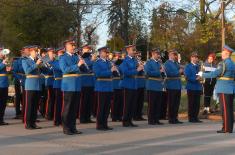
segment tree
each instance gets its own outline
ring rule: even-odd
[[[10,0],[6,2],[8,3],[3,3],[2,6],[4,10],[3,16],[0,17],[1,21],[3,21],[2,27],[2,31],[0,34],[0,42],[6,46],[8,46],[14,49],[18,49],[27,44],[35,44],[46,47],[51,46],[55,47],[60,46],[63,41],[71,35],[70,29],[75,19],[70,5],[64,1],[46,0],[38,1]],[[16,5],[21,5],[21,7],[17,7]]]

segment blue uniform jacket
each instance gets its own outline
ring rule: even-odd
[[[89,68],[90,69],[86,72],[82,72],[81,75],[81,83],[82,87],[94,87],[95,83],[95,79],[94,74],[92,70],[93,66],[93,62],[92,62],[90,57],[86,57],[88,58],[84,58],[84,59],[86,63]]]
[[[20,81],[22,86],[24,86],[25,80],[25,76],[22,64],[22,60],[26,58],[22,57],[21,57],[18,59],[13,61],[12,68],[13,76],[15,80],[19,80]]]
[[[95,87],[95,91],[102,92],[112,92],[113,90],[112,79],[111,64],[107,59],[106,61],[100,58],[94,63],[93,68],[94,73],[96,78]]]
[[[9,85],[7,73],[6,69],[6,65],[2,63],[3,61],[4,60],[0,59],[0,88],[7,88]]]
[[[186,89],[189,90],[200,90],[201,92],[202,88],[202,85],[199,80],[195,79],[197,78],[197,75],[195,75],[199,72],[200,68],[199,70],[199,65],[195,64],[197,65],[195,65],[191,63],[190,63],[186,65],[184,72],[184,74],[186,78],[187,83],[186,85]]]
[[[135,59],[130,57],[131,56],[126,56],[126,58],[125,58],[120,66],[120,69],[123,75],[123,78],[121,82],[120,83],[120,87],[130,89],[136,89],[137,84],[136,81],[137,81],[135,77],[138,73],[137,68],[138,65],[136,60]]]
[[[161,66],[159,62],[153,59],[151,59],[147,61],[145,67],[144,67],[147,77],[148,77],[146,83],[146,90],[159,91],[163,91],[163,81],[160,70]]]
[[[180,67],[178,63],[171,60],[167,60],[164,65],[167,76],[165,83],[166,90],[167,89],[180,90],[182,86],[181,85],[180,72],[179,74]]]
[[[212,72],[208,73],[203,73],[202,77],[205,78],[214,78],[219,77],[217,80],[215,87],[216,91],[216,93],[233,94],[235,93],[235,85],[234,81],[235,73],[235,67],[234,62],[230,59],[232,58],[228,58],[221,62],[220,62],[216,70]],[[220,79],[221,77],[224,78],[228,78],[232,80],[226,80]]]
[[[22,64],[24,71],[26,75],[25,86],[25,90],[27,90],[40,91],[41,89],[40,75],[40,71],[37,65],[34,60],[33,60],[30,58],[25,58],[24,60],[23,58]],[[31,76],[33,77],[30,77]]]
[[[53,72],[53,68],[52,67],[48,68],[49,67],[43,67],[42,70],[42,74],[43,72],[45,82],[45,86],[53,86],[54,81]],[[49,61],[48,64],[52,65],[54,61],[53,59],[53,61]]]
[[[53,71],[54,79],[53,84],[53,88],[61,88],[62,76],[62,72],[59,65],[59,60],[56,60],[51,63],[51,64]]]
[[[59,64],[63,74],[63,77],[61,87],[62,91],[73,91],[71,92],[81,91],[81,83],[80,70],[77,64],[78,64],[79,59],[77,55],[71,55],[66,52],[66,53],[61,56],[60,56],[59,60]]]

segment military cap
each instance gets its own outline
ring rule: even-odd
[[[104,50],[106,50],[108,53],[108,49],[110,49],[106,46],[102,47],[97,50],[100,52]]]
[[[198,52],[192,52],[191,55],[191,57],[198,57],[198,55],[199,57]]]
[[[126,49],[133,47],[135,47],[135,45],[126,45],[125,48]]]
[[[223,50],[225,50],[232,53],[235,52],[235,50],[228,46],[229,45],[224,45]]]
[[[76,44],[74,40],[73,39],[69,39],[64,41],[64,45],[68,43],[72,44]]]

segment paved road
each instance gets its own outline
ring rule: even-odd
[[[215,131],[221,127],[220,122],[213,122],[204,120],[204,123],[200,124],[195,124],[185,123],[182,125],[172,125],[166,124],[162,126],[149,126],[144,122],[138,122],[139,126],[138,128],[125,128],[121,127],[120,123],[110,123],[110,125],[114,127],[114,131],[103,132],[94,130],[95,124],[83,125],[78,124],[78,128],[84,133],[82,135],[70,136],[63,135],[60,127],[53,127],[51,122],[43,120],[38,124],[44,128],[40,130],[25,130],[19,120],[15,120],[9,119],[14,116],[12,109],[7,108],[7,121],[12,125],[0,127],[0,155],[20,155],[24,154],[37,155],[42,155],[46,154],[51,155],[55,154],[58,155],[87,155],[96,155],[100,154],[105,155],[131,155],[129,154],[138,155],[190,155],[210,155],[235,154],[235,134],[217,134]]]

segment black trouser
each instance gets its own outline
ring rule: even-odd
[[[24,87],[21,88],[23,89],[22,96],[22,117],[23,115],[22,120],[23,124],[25,120],[24,116],[25,118],[25,109],[26,105],[25,107],[26,103],[26,92]]]
[[[168,118],[169,122],[176,122],[174,121],[178,120],[178,112],[180,103],[181,95],[181,90],[167,89],[167,95],[168,111]]]
[[[94,99],[92,109],[92,114],[95,118],[97,114],[98,97],[98,94],[95,90],[94,95]]]
[[[55,104],[54,100],[55,100],[54,96],[53,87],[51,86],[47,86],[46,89],[47,93],[46,104],[46,117],[48,120],[52,120],[54,115],[54,102]]]
[[[20,105],[23,105],[23,96],[22,92],[23,93],[21,89],[22,88],[21,85],[20,81],[17,79],[16,78],[14,82],[15,92],[15,98],[14,103],[15,107],[16,115],[17,116],[21,115],[21,110]]]
[[[211,98],[213,94],[214,87],[216,82],[216,79],[206,79],[204,85],[203,83],[204,91],[204,107],[210,107]]]
[[[45,117],[46,111],[46,106],[47,92],[45,86],[46,85],[42,85],[42,89],[40,93],[40,98],[39,107],[40,105],[39,110],[40,112],[43,117]]]
[[[94,87],[82,87],[81,92],[80,106],[79,110],[79,114],[80,122],[83,123],[88,122],[91,118],[91,116],[93,105],[95,95],[94,94]]]
[[[165,91],[163,91],[162,94],[161,106],[160,119],[167,119],[167,116],[166,118],[167,114],[167,92]]]
[[[129,122],[132,122],[134,111],[136,104],[136,90],[132,89],[124,89],[124,100],[123,115],[123,123],[127,122],[131,123]]]
[[[110,108],[112,96],[112,92],[97,92],[98,97],[97,114],[97,118],[96,116],[97,120],[96,124],[97,126],[95,127],[100,128],[104,128],[108,126],[107,124],[108,120],[109,112],[110,112]]]
[[[134,112],[134,114],[133,118],[136,119],[142,118],[142,114],[143,116],[142,112],[144,104],[144,97],[145,89],[143,88],[138,88],[136,92],[136,104]]]
[[[160,91],[155,91],[149,90],[147,91],[148,101],[148,122],[151,123],[155,123],[159,121],[160,117],[161,110],[161,106],[162,92]]]
[[[117,121],[115,120],[120,120],[120,121],[122,120],[123,110],[123,90],[121,89],[115,89],[113,93],[113,101],[111,106],[111,110],[112,114],[111,113],[112,120]]]
[[[54,88],[55,101],[54,108],[54,124],[56,125],[60,125],[62,122],[61,118],[62,106],[63,97],[62,96],[62,92],[60,88]]]
[[[37,117],[37,113],[38,103],[40,96],[40,91],[26,90],[26,96],[25,113],[25,117],[24,115],[25,121],[24,121],[25,123],[25,127],[35,125]]]
[[[63,93],[63,99],[62,116],[62,120],[63,130],[66,131],[70,131],[76,129],[76,122],[77,110],[79,105],[80,97],[80,92],[72,92],[66,91],[64,92]]]
[[[198,120],[198,116],[200,108],[200,103],[201,91],[199,90],[187,90],[188,102],[188,120],[191,121],[196,121]]]
[[[232,133],[233,131],[234,116],[233,113],[233,101],[234,95],[232,94],[224,94],[220,93],[219,96],[220,103],[221,107],[223,122],[222,130],[224,130],[226,132]]]
[[[4,121],[4,116],[7,102],[8,94],[8,88],[0,88],[0,123]]]

